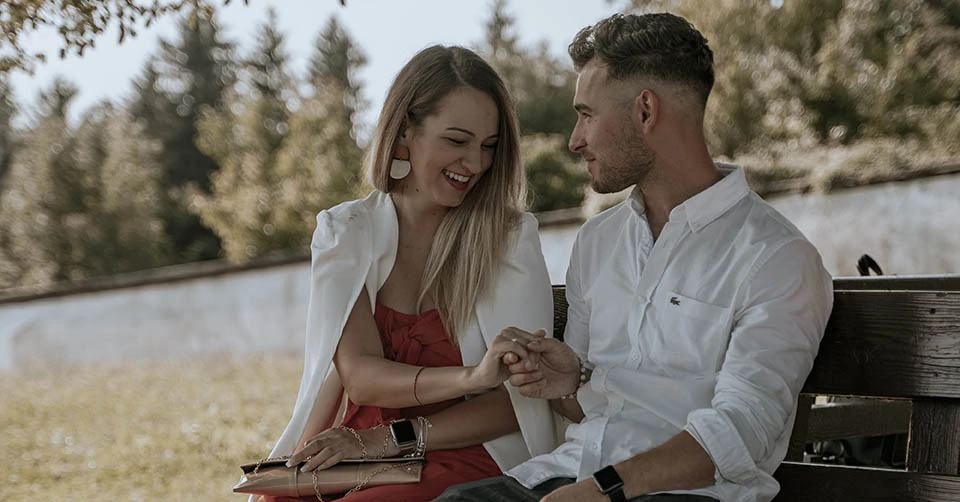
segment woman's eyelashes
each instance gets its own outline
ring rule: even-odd
[[[452,144],[458,146],[463,146],[467,145],[469,141],[461,139],[449,137],[444,138]],[[491,151],[495,150],[497,146],[497,142],[490,143],[481,144],[481,148],[485,150]]]

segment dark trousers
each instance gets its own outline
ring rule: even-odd
[[[544,496],[561,487],[576,482],[571,478],[556,478],[545,481],[532,489],[528,489],[509,476],[500,476],[454,486],[445,490],[441,496],[434,501],[439,502],[537,502]],[[717,502],[716,499],[703,496],[683,494],[657,494],[653,495],[645,495],[631,499],[627,502]]]

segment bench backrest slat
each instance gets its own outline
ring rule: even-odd
[[[834,306],[813,370],[804,387],[804,393],[909,398],[945,398],[960,399],[960,292],[898,291],[835,291]]]

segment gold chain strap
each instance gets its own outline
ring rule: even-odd
[[[364,479],[356,486],[344,494],[345,497],[356,491],[363,489],[375,476],[394,469],[405,468],[412,466],[417,465],[416,461],[388,464],[376,470]]]
[[[272,458],[267,458],[259,459],[253,471],[252,470],[252,474],[257,474],[261,465],[263,462],[267,462],[279,460],[283,460],[285,458],[289,458],[287,457],[270,457]]]
[[[345,430],[353,434],[357,440],[361,448],[361,454],[360,459],[367,459],[367,452],[366,447],[362,438],[358,432],[354,429],[350,427],[342,426],[341,425],[340,429]]]

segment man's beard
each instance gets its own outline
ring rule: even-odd
[[[653,167],[656,156],[646,143],[643,138],[635,138],[632,144],[620,150],[614,161],[605,166],[601,165],[597,171],[597,176],[591,180],[591,188],[596,192],[601,194],[614,193],[621,191],[630,186],[643,182],[649,175]]]

